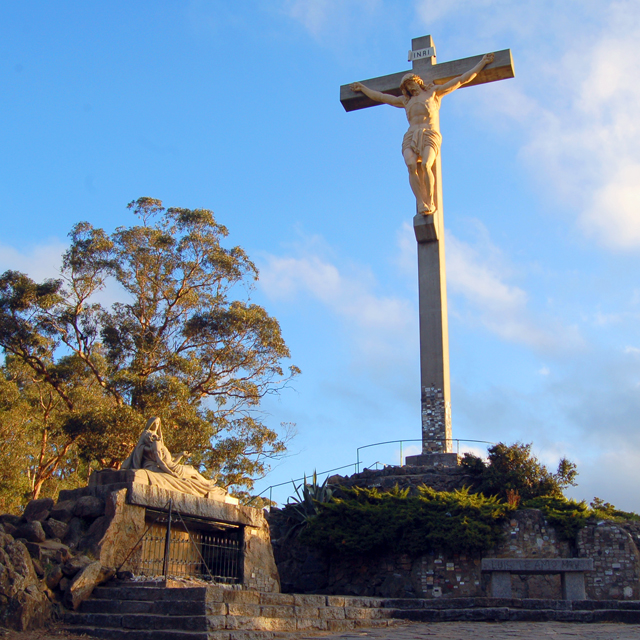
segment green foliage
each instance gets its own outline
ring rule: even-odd
[[[501,524],[511,509],[495,497],[487,498],[479,494],[471,494],[466,490],[441,493],[422,485],[417,496],[408,496],[408,490],[395,489],[383,492],[376,489],[353,488],[340,490],[343,496],[318,505],[318,516],[310,519],[300,538],[305,543],[328,552],[352,555],[379,554],[392,551],[417,556],[433,551],[478,555],[494,546],[502,539],[503,531]]]
[[[328,484],[328,476],[322,484],[318,484],[316,471],[315,469],[310,483],[307,482],[306,474],[304,477],[303,484],[296,486],[294,482],[293,484],[296,495],[290,497],[286,506],[285,512],[289,522],[289,527],[285,536],[287,539],[304,529],[310,521],[313,518],[318,514],[322,504],[328,503],[333,498],[333,490],[332,486]]]
[[[510,446],[500,443],[490,448],[487,462],[474,455],[466,453],[460,464],[473,478],[473,490],[488,495],[496,495],[506,501],[508,490],[517,493],[523,501],[542,496],[562,496],[563,489],[569,486],[575,486],[576,466],[565,458],[560,461],[556,474],[549,472],[531,452],[531,444],[516,443]]]
[[[237,299],[257,278],[257,270],[240,247],[226,249],[221,245],[228,232],[208,210],[164,209],[158,199],[142,198],[128,205],[141,221],[137,226],[119,228],[112,235],[85,222],[77,224],[70,233],[71,245],[64,255],[61,276],[38,285],[22,273],[9,271],[0,276],[0,344],[5,354],[6,398],[18,388],[18,400],[6,404],[11,424],[20,424],[31,433],[26,450],[0,432],[1,451],[11,451],[25,470],[34,466],[40,487],[69,473],[72,468],[117,467],[134,446],[148,416],[160,416],[168,449],[192,451],[191,463],[205,469],[223,485],[250,489],[255,478],[266,474],[269,459],[283,456],[291,429],[281,435],[263,423],[258,410],[262,398],[281,389],[299,369],[283,370],[282,361],[290,356],[276,319],[248,300]],[[107,307],[96,300],[107,284],[121,292],[121,299]],[[39,488],[31,481],[31,494],[37,496]]]
[[[640,515],[633,512],[628,512],[620,510],[610,503],[606,502],[596,496],[590,504],[594,517],[604,520],[610,520],[618,522],[629,521],[636,521],[640,520]]]
[[[542,496],[527,501],[523,506],[527,508],[540,509],[551,526],[553,526],[560,538],[573,542],[575,541],[578,531],[590,521],[603,520],[618,522],[623,522],[631,520],[640,521],[640,516],[634,513],[617,510],[614,506],[595,497],[589,508],[584,501],[577,501],[568,499],[563,496]]]
[[[584,501],[579,502],[565,498],[564,496],[540,496],[526,502],[523,506],[527,508],[540,509],[544,514],[549,524],[553,527],[560,538],[573,542],[579,530],[584,527],[589,519],[593,517],[593,513],[588,507]]]

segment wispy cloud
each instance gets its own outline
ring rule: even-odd
[[[59,279],[63,253],[68,249],[69,245],[54,238],[48,242],[21,249],[17,249],[8,245],[0,245],[0,274],[8,270],[19,271],[27,275],[36,282],[41,282],[47,279]],[[94,301],[109,307],[113,302],[128,300],[130,296],[114,279],[110,278],[102,289],[93,296]]]
[[[486,101],[487,116],[495,119],[496,111],[513,118],[527,137],[522,154],[546,191],[552,191],[563,199],[564,208],[575,213],[577,228],[597,243],[614,250],[640,249],[640,121],[637,116],[637,106],[640,102],[640,85],[634,80],[640,76],[640,4],[633,0],[607,0],[603,2],[565,3],[514,3],[503,0],[454,0],[445,4],[429,0],[418,0],[416,9],[424,24],[430,27],[435,23],[462,20],[466,26],[473,25],[485,44],[509,42],[514,51],[518,75],[515,82],[501,83],[478,99]]]
[[[342,0],[284,0],[284,11],[291,18],[299,23],[315,38],[319,40],[345,41],[356,37],[360,37],[364,28],[378,17],[384,8],[382,0],[350,0],[346,2]]]
[[[56,239],[52,239],[46,243],[36,245],[19,250],[7,245],[0,245],[0,273],[9,270],[19,271],[26,274],[34,280],[39,282],[49,278],[58,278],[61,265],[61,258],[68,245]]]
[[[357,352],[353,355],[370,362],[374,359],[378,364],[405,361],[415,350],[417,342],[417,310],[409,300],[399,296],[390,296],[379,293],[377,283],[371,272],[363,268],[339,265],[337,261],[326,258],[314,242],[292,250],[289,255],[265,255],[260,266],[260,288],[271,300],[298,301],[305,298],[317,301],[335,318],[341,321],[344,328],[351,336],[351,343]]]
[[[507,341],[526,345],[541,350],[575,348],[582,346],[582,339],[577,328],[573,326],[565,326],[557,319],[540,316],[529,302],[529,296],[524,289],[513,282],[512,268],[500,249],[492,242],[485,227],[477,221],[473,225],[476,239],[473,244],[461,240],[448,231],[446,238],[447,290],[452,299],[451,309],[469,323],[479,323],[492,333]],[[398,233],[399,256],[396,262],[405,270],[415,272],[415,241],[411,226],[405,223]]]

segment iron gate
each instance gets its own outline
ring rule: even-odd
[[[243,527],[183,517],[172,511],[170,504],[168,512],[147,510],[147,527],[145,533],[134,547],[119,570],[129,571],[137,576],[195,577],[220,583],[234,584],[242,582],[243,560],[244,556],[243,543],[244,538]]]

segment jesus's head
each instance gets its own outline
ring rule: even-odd
[[[421,90],[426,92],[426,87],[422,79],[419,76],[409,73],[404,75],[401,81],[400,88],[403,94],[407,98],[411,98],[412,95],[417,95]]]

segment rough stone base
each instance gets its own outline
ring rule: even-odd
[[[433,468],[456,468],[459,464],[459,457],[457,453],[428,453],[405,457],[405,466],[419,466]]]

